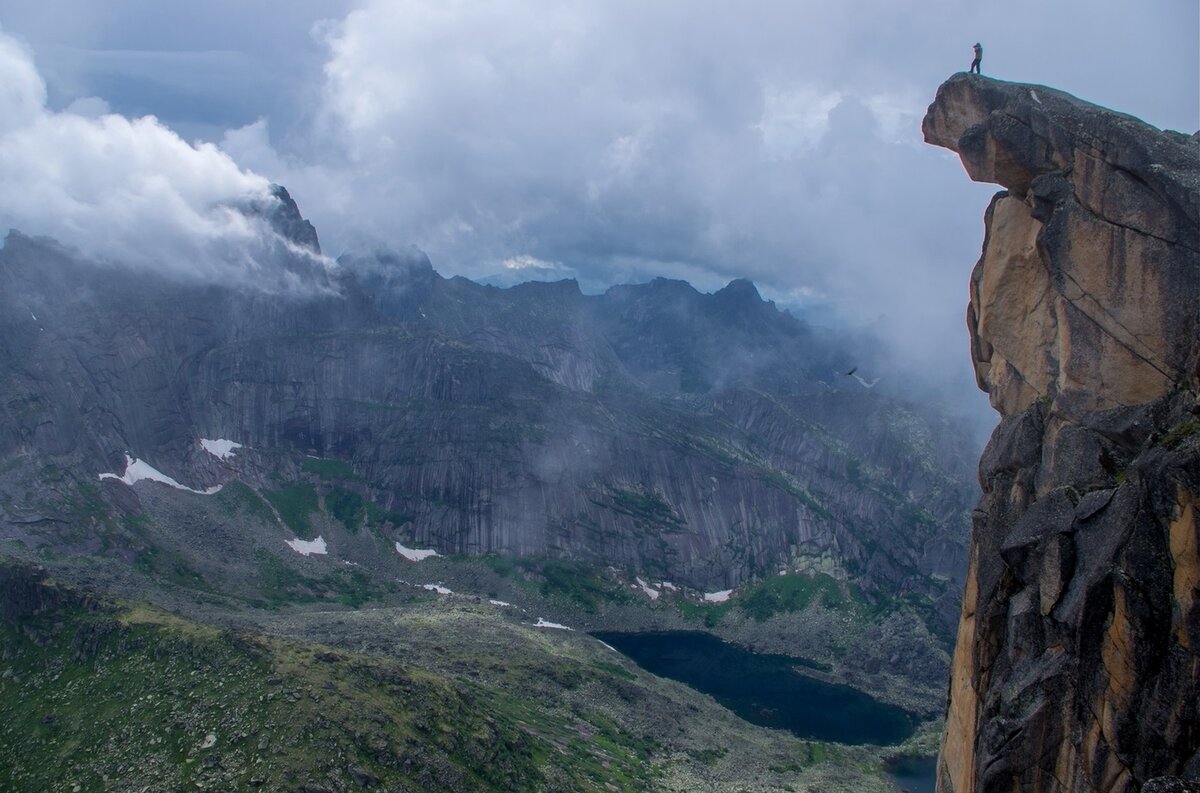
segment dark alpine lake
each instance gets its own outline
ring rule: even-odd
[[[755,653],[702,632],[674,631],[651,633],[598,632],[592,635],[617,649],[649,672],[681,682],[709,695],[747,721],[770,728],[785,729],[802,738],[851,744],[897,744],[912,735],[916,723],[912,716],[900,708],[875,701],[867,695],[845,686],[827,683],[800,674],[795,668],[805,662],[787,656]]]
[[[889,777],[896,787],[904,793],[935,793],[936,783],[936,757],[904,757],[891,760],[885,765]]]

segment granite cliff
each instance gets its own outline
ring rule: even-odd
[[[537,586],[569,590],[591,610],[596,594],[574,585],[595,573],[650,602],[634,581],[669,582],[697,604],[707,592],[770,586],[739,639],[784,635],[757,622],[804,610],[809,583],[862,617],[850,639],[839,611],[811,625],[797,614],[786,644],[874,680],[881,668],[922,683],[913,708],[936,710],[958,606],[970,504],[976,496],[968,435],[932,407],[907,400],[899,376],[871,387],[843,374],[851,361],[870,369],[871,351],[778,310],[746,280],[705,295],[683,282],[662,279],[587,296],[571,280],[501,289],[439,275],[421,252],[370,251],[321,264],[317,234],[284,190],[271,201],[250,208],[290,242],[277,253],[286,293],[201,283],[82,260],[52,241],[11,232],[0,255],[0,449],[0,548],[87,583],[122,580],[121,594],[140,595],[143,570],[162,588],[206,589],[249,599],[360,597],[349,571],[385,588],[409,573],[394,544],[451,555],[473,571],[485,560],[522,560]],[[127,455],[191,490],[128,481]],[[304,558],[284,542],[319,540],[323,552]],[[216,456],[201,440],[241,443],[235,454]]]
[[[987,208],[984,249],[971,277],[967,319],[978,382],[1002,417],[979,464],[983,496],[974,514],[968,574],[953,666],[947,724],[937,770],[942,793],[997,791],[1135,791],[1159,776],[1200,776],[1200,566],[1196,507],[1200,499],[1200,137],[1163,130],[1052,89],[960,74],[943,83],[922,124],[926,141],[958,152],[970,178],[1004,186]]]

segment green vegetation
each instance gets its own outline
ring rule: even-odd
[[[565,599],[589,613],[595,613],[602,601],[615,599],[613,588],[605,583],[591,567],[575,562],[563,560],[547,560],[542,564],[540,572],[544,578],[540,588],[541,594],[546,597],[556,597]]]
[[[723,749],[711,749],[695,750],[687,752],[693,760],[710,767],[723,758],[728,754],[728,750]]]
[[[319,511],[317,494],[312,485],[303,483],[297,483],[276,491],[267,490],[262,492],[274,506],[283,522],[301,539],[313,539],[313,532],[310,515]]]
[[[259,551],[255,561],[255,586],[259,596],[256,605],[268,608],[275,608],[288,603],[323,601],[332,601],[356,608],[368,602],[381,598],[385,593],[394,589],[394,585],[385,585],[377,582],[366,573],[356,568],[338,568],[318,578],[306,576],[280,559],[264,551]]]
[[[592,661],[591,666],[605,673],[614,677],[626,680],[632,680],[637,679],[635,675],[616,663],[605,661]]]
[[[1178,446],[1185,440],[1190,437],[1200,434],[1200,422],[1185,422],[1174,427],[1164,435],[1162,441],[1163,445],[1172,450]]]
[[[340,460],[328,458],[306,458],[302,464],[302,471],[314,474],[322,480],[331,481],[357,481],[362,479],[350,465]]]
[[[628,515],[646,524],[667,528],[669,530],[681,530],[684,524],[674,513],[673,508],[657,492],[619,488],[610,489],[611,503],[606,505],[618,512]]]
[[[334,486],[324,498],[325,505],[330,514],[352,532],[356,532],[362,525],[366,517],[367,512],[365,500],[358,493]]]
[[[108,505],[103,499],[97,486],[90,482],[76,481],[70,495],[69,510],[74,521],[83,525],[112,524],[112,514]]]
[[[143,574],[165,583],[190,589],[212,590],[204,576],[189,565],[186,559],[179,553],[151,545],[137,552],[133,560],[134,568]]]
[[[862,463],[857,457],[848,457],[846,464],[846,475],[849,482],[857,487],[863,487],[868,484],[868,480],[863,470]]]
[[[703,622],[707,628],[716,628],[726,616],[736,610],[758,622],[766,621],[775,615],[802,611],[812,605],[846,614],[856,621],[873,620],[902,601],[891,602],[884,606],[872,606],[858,587],[851,583],[843,583],[827,575],[818,573],[814,575],[799,575],[773,576],[741,590],[735,598],[719,603],[700,603],[681,598],[675,599],[676,605],[685,619]],[[830,671],[830,666],[821,662],[799,659],[798,664],[823,671]]]
[[[516,562],[513,557],[496,554],[489,554],[481,558],[483,562],[494,572],[502,578],[510,578],[518,572],[518,568]]]
[[[482,607],[435,598],[398,608],[343,611],[330,623],[325,612],[281,611],[266,618],[289,636],[320,635],[370,656],[306,642],[204,625],[138,605],[108,603],[41,580],[14,587],[11,567],[0,560],[0,586],[12,594],[12,608],[0,620],[0,790],[212,789],[229,790],[377,789],[381,790],[586,791],[674,789],[697,774],[711,783],[692,790],[769,789],[887,790],[876,750],[832,747],[761,732],[723,720],[716,707],[609,655],[582,633],[537,631]],[[263,556],[287,600],[353,601],[355,587],[369,588],[366,574],[350,568],[313,580]],[[547,584],[579,568],[572,563],[551,561]],[[614,582],[599,578],[601,591]]]
[[[733,609],[735,604],[733,600],[729,600],[719,603],[696,603],[681,597],[674,600],[685,619],[703,621],[707,628],[715,628],[729,611]]]
[[[802,575],[771,576],[740,595],[737,600],[738,606],[756,621],[764,621],[778,613],[801,611],[811,603],[816,602],[830,609],[857,608],[866,604],[853,598],[846,587],[828,575],[818,574],[812,576]]]
[[[385,658],[360,656],[312,644],[202,626],[149,608],[100,605],[47,582],[26,580],[17,585],[35,592],[42,609],[0,622],[0,641],[6,650],[5,673],[0,679],[0,789],[102,791],[118,783],[131,789],[232,789],[297,790],[311,787],[488,791],[649,789],[652,779],[650,756],[658,747],[656,741],[631,735],[609,717],[591,711],[562,712],[538,697],[518,696],[489,685],[462,683]],[[539,686],[568,674],[577,688],[609,672],[562,660],[563,671],[543,676]]]
[[[239,480],[233,480],[225,485],[213,498],[230,515],[250,515],[268,523],[274,523],[274,517],[269,506],[257,492],[247,485]]]

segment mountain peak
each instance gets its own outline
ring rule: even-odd
[[[724,287],[716,292],[715,296],[751,303],[760,303],[764,302],[754,283],[750,280],[745,278],[739,278],[731,281]]]
[[[318,255],[321,251],[318,235],[313,224],[302,216],[296,203],[284,186],[272,184],[270,188],[270,195],[275,201],[260,211],[276,232],[289,241]]]

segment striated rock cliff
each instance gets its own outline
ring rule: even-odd
[[[1135,791],[1157,776],[1200,776],[1200,564],[1196,507],[1200,499],[1200,342],[1200,138],[1162,130],[1048,88],[959,74],[942,85],[922,125],[927,142],[957,151],[971,178],[1005,186],[987,209],[984,250],[971,278],[968,323],[978,382],[1002,417],[979,465],[984,495],[974,515],[969,567],[953,667],[947,725],[938,767],[939,791]]]
[[[683,282],[663,280],[584,296],[574,282],[531,283],[505,290],[438,275],[420,252],[344,256],[309,293],[287,296],[169,281],[83,261],[52,243],[11,233],[0,253],[0,367],[10,374],[0,384],[0,538],[51,551],[120,546],[113,538],[75,537],[78,512],[138,512],[136,492],[109,479],[92,499],[97,472],[121,472],[127,452],[200,490],[239,479],[259,489],[280,491],[302,478],[305,455],[335,459],[351,473],[338,484],[392,516],[388,539],[453,554],[565,558],[624,569],[708,591],[734,587],[782,569],[827,565],[875,598],[914,597],[951,633],[963,567],[968,509],[977,492],[969,477],[969,444],[931,411],[839,376],[851,353],[837,341],[773,307],[745,280],[707,296]],[[259,209],[298,248],[319,249],[316,234],[283,190],[278,203]],[[234,460],[218,461],[199,446],[199,438],[235,440],[245,448]],[[48,502],[49,477],[62,469],[80,484]]]

